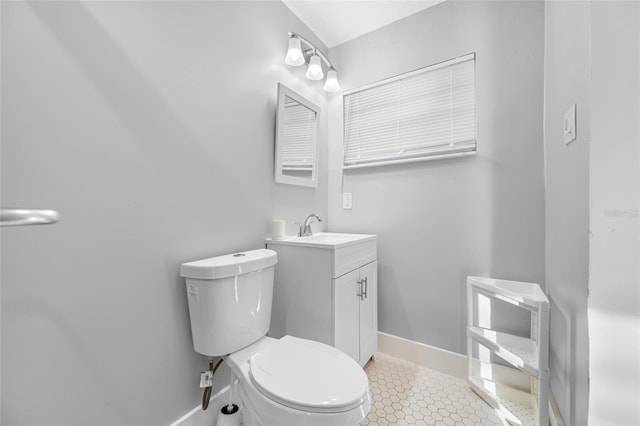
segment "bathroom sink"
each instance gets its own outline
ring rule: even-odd
[[[351,241],[360,240],[362,236],[357,234],[351,234],[329,233],[319,233],[309,236],[303,237],[299,237],[300,240],[307,242],[319,243],[324,244],[337,244]]]
[[[310,236],[300,237],[289,237],[279,240],[268,239],[269,244],[276,244],[300,246],[323,248],[332,249],[344,247],[370,240],[374,240],[378,237],[374,235],[321,232]]]

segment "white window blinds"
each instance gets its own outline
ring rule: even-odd
[[[440,157],[473,154],[476,149],[475,114],[475,53],[424,68],[361,88],[344,93],[344,169],[426,160]]]
[[[285,96],[285,108],[283,132],[282,151],[282,166],[285,171],[297,171],[305,170],[310,171],[313,166],[313,159],[315,151],[316,135],[316,112],[301,104],[289,97]]]

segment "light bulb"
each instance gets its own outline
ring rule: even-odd
[[[293,36],[289,40],[287,53],[285,58],[285,62],[289,65],[293,66],[297,66],[304,65],[305,61],[301,46],[300,40],[297,37]]]
[[[321,65],[320,58],[315,52],[311,57],[308,68],[306,73],[306,77],[311,80],[321,80],[324,76]]]
[[[340,88],[340,86],[337,78],[337,74],[336,70],[332,67],[328,70],[327,75],[327,77],[324,86],[324,90],[328,92],[337,92]]]

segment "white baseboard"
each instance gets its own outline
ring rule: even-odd
[[[177,420],[173,422],[170,426],[212,426],[216,424],[219,411],[228,401],[224,397],[228,394],[229,386],[226,386],[211,397],[208,409],[206,411],[199,405]]]
[[[467,379],[467,356],[453,352],[385,333],[379,331],[378,336],[378,350],[383,353],[435,370],[463,379]]]

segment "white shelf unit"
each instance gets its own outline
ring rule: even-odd
[[[548,362],[549,328],[549,301],[538,284],[469,276],[467,280],[468,323],[467,336],[468,366],[468,381],[471,388],[488,403],[493,406],[502,417],[513,425],[527,425],[545,426],[549,425],[549,366]],[[480,296],[502,301],[529,311],[531,320],[530,337],[523,337],[495,330],[482,319],[488,312],[480,312]],[[513,367],[491,362],[490,354],[495,355]],[[485,303],[482,309],[489,309]]]

